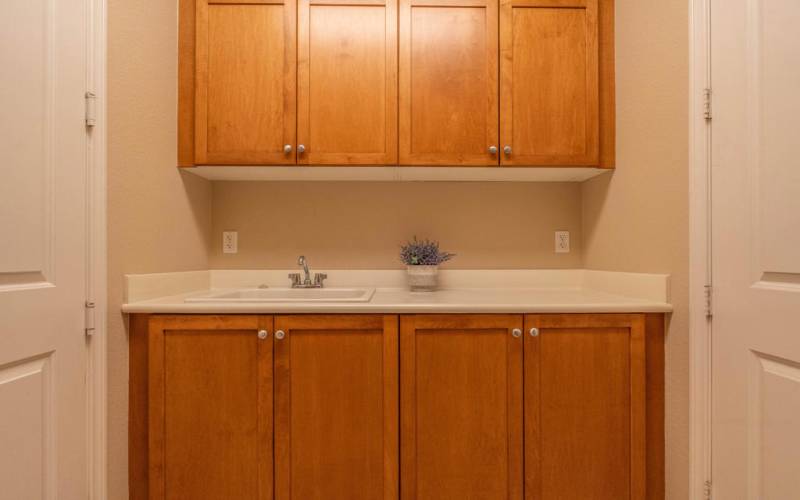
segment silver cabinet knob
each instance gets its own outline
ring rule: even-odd
[[[518,338],[521,337],[522,333],[522,330],[520,329],[513,329],[512,331],[512,335],[514,338]]]
[[[285,335],[285,332],[281,330],[279,330],[275,332],[275,337],[279,340],[280,340],[284,339]]]
[[[537,337],[539,334],[539,329],[534,327],[530,329],[529,334],[533,337]]]
[[[303,154],[305,151],[305,147],[303,144],[299,144],[297,148],[298,155],[299,154]]]
[[[492,155],[496,155],[498,152],[498,147],[493,145],[488,148],[488,152]]]
[[[292,152],[292,146],[288,144],[286,144],[285,146],[284,144],[283,150],[284,154],[288,154]]]
[[[505,155],[511,155],[512,151],[512,149],[510,145],[506,145],[505,147],[504,145],[503,151]]]
[[[260,330],[258,333],[258,338],[264,340],[262,339],[266,339],[268,336],[268,332],[265,330]]]

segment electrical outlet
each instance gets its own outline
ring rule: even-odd
[[[555,231],[555,253],[570,253],[570,235],[569,231]]]
[[[234,254],[238,253],[238,232],[234,231],[223,231],[223,253],[228,254]]]

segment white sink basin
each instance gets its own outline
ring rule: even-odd
[[[249,289],[231,290],[223,292],[215,292],[205,296],[186,298],[185,302],[279,302],[283,303],[290,302],[369,302],[375,292],[375,288],[319,288],[313,289],[271,288],[263,289]]]

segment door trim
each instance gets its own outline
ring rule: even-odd
[[[711,340],[712,326],[711,317],[706,314],[707,303],[706,286],[713,284],[711,257],[711,121],[705,118],[705,91],[712,88],[710,49],[711,21],[711,0],[689,0],[689,61],[690,65],[689,134],[690,151],[689,158],[690,237],[689,278],[690,291],[689,314],[690,360],[690,500],[703,500],[709,497],[710,489],[712,456],[711,397]]]
[[[94,301],[95,327],[92,337],[87,337],[87,390],[88,394],[87,423],[88,488],[90,500],[102,500],[107,498],[107,355],[106,351],[107,285],[107,245],[106,222],[107,126],[106,82],[107,78],[106,54],[107,48],[107,0],[87,0],[86,8],[88,34],[86,48],[87,60],[86,89],[95,92],[96,123],[87,134],[86,150],[87,156],[87,257],[87,301]]]

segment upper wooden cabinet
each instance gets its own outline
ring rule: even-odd
[[[414,165],[498,165],[498,7],[497,0],[400,0],[400,163]]]
[[[200,164],[275,164],[294,163],[294,154],[284,152],[284,147],[295,143],[296,6],[293,0],[250,0],[244,2],[196,0],[195,131],[195,163]]]
[[[598,165],[600,148],[599,135],[599,41],[598,0],[502,0],[500,12],[500,41],[501,53],[500,74],[501,90],[500,135],[503,146],[502,163],[506,165]]]
[[[498,0],[435,0],[295,0],[180,0],[179,129],[179,166],[207,165],[282,164],[337,165],[569,166],[614,167],[614,0]]]
[[[397,162],[397,0],[350,0],[338,2],[327,0],[299,0],[298,29],[298,164],[391,164]]]

